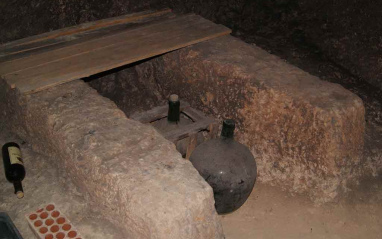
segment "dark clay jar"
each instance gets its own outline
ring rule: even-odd
[[[191,155],[190,160],[194,166],[213,189],[215,201],[215,208],[219,214],[225,214],[235,211],[243,205],[251,193],[255,183],[257,175],[257,168],[255,160],[249,149],[244,145],[237,142],[233,139],[235,126],[234,120],[225,120],[223,123],[222,135],[218,138],[205,142],[197,147]]]

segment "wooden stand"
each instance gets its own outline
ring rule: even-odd
[[[174,143],[177,147],[178,151],[180,151],[184,158],[188,159],[195,148],[198,145],[206,140],[211,139],[216,137],[218,132],[218,122],[214,119],[206,116],[201,112],[190,107],[187,102],[181,101],[180,108],[181,114],[181,118],[179,123],[176,124],[167,122],[168,106],[166,105],[157,107],[145,112],[133,114],[130,118],[141,122],[142,123],[153,125],[165,138]]]

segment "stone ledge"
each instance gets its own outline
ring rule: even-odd
[[[32,144],[35,150],[53,157],[57,160],[57,166],[62,168],[87,197],[96,210],[100,212],[105,218],[124,230],[127,238],[155,238],[159,239],[198,238],[224,238],[222,228],[214,206],[212,190],[189,162],[182,159],[173,144],[163,138],[152,128],[127,118],[111,101],[99,95],[85,83],[80,81],[65,84],[42,92],[27,96],[20,96],[0,79],[0,109],[10,128]]]

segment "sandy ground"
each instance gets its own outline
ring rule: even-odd
[[[226,235],[226,239],[267,239],[280,238],[287,239],[291,238],[336,239],[344,238],[348,239],[363,238],[373,239],[382,238],[382,179],[374,179],[363,182],[359,187],[337,203],[329,204],[322,206],[315,206],[304,195],[292,196],[285,192],[281,191],[277,188],[261,184],[257,184],[253,192],[247,202],[240,209],[233,213],[228,215],[222,216],[223,227]]]

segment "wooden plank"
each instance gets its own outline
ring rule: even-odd
[[[151,123],[151,122],[162,118],[167,117],[168,113],[168,106],[166,105],[162,106],[155,107],[152,109],[148,111],[137,113],[134,114],[129,117],[132,119],[138,121],[142,123]],[[183,101],[180,101],[180,110],[181,112],[189,108],[190,107],[188,103]]]
[[[40,48],[39,54],[32,55],[28,57],[21,58],[10,61],[0,63],[0,75],[5,76],[9,74],[44,65],[48,63],[53,62],[92,51],[125,42],[133,37],[137,38],[142,35],[144,30],[152,29],[152,33],[168,30],[172,30],[164,26],[163,21],[167,24],[173,21],[180,21],[180,19],[170,19],[166,18],[161,21],[138,27],[140,28],[126,29],[129,31],[124,31],[112,34],[105,35],[97,38],[92,37],[89,39],[86,38],[77,40],[77,44],[68,44],[68,41],[66,47],[62,46],[56,49],[52,49]],[[186,19],[186,16],[182,17]]]
[[[84,77],[144,59],[174,50],[216,37],[229,34],[232,31],[223,26],[215,24],[198,16],[188,16],[188,21],[173,21],[168,24],[162,23],[160,27],[156,25],[155,29],[149,28],[144,31],[137,31],[133,34],[126,37],[126,41],[113,45],[57,61],[8,75],[6,79],[9,84],[15,84],[20,91],[24,93],[32,93],[60,84],[76,79]],[[162,29],[167,26],[166,30]]]
[[[117,34],[123,31],[130,30],[147,25],[160,22],[164,20],[170,19],[175,17],[176,14],[168,13],[161,15],[157,16],[153,16],[129,22],[123,24],[110,26],[89,31],[82,32],[68,36],[54,39],[48,39],[41,42],[35,42],[28,44],[21,45],[11,49],[11,54],[7,54],[7,50],[0,52],[0,63],[9,62],[22,59],[34,55],[39,54],[58,49],[81,43],[87,41],[91,41],[92,39],[105,37],[109,35]]]
[[[120,24],[124,24],[129,22],[138,21],[147,18],[163,15],[172,12],[172,10],[167,8],[157,11],[147,11],[120,16],[86,23],[66,28],[60,29],[53,31],[21,39],[4,44],[0,46],[0,52],[6,49],[10,49],[17,46],[39,42],[50,39],[58,38],[59,39],[63,37],[69,36],[73,36],[73,34],[94,30],[105,27]]]
[[[206,118],[206,119],[199,121],[197,121],[192,124],[179,128],[179,129],[164,133],[163,136],[167,139],[172,142],[175,142],[182,139],[187,138],[190,134],[194,134],[200,131],[205,130],[206,130],[209,125],[215,122],[214,121],[214,120],[210,118]]]
[[[189,117],[195,121],[201,120],[205,118],[205,115],[198,111],[191,108],[188,109],[182,113],[186,114]]]
[[[102,51],[108,59],[113,52],[114,51],[119,51],[121,48],[129,50],[131,47],[135,49],[140,46],[143,40],[148,39],[155,43],[157,35],[166,35],[169,33],[178,34],[183,32],[188,27],[192,26],[195,22],[188,20],[194,16],[183,16],[178,18],[165,21],[164,24],[153,24],[143,28],[136,29],[118,34],[77,45],[67,48],[50,51],[45,54],[36,55],[24,60],[28,63],[36,63],[31,67],[37,69],[29,69],[28,65],[23,65],[20,71],[10,74],[7,73],[8,68],[12,68],[15,62],[9,63],[4,63],[0,64],[0,75],[10,75],[6,78],[11,81],[15,79],[19,80],[24,79],[30,79],[39,74],[46,72],[46,64],[49,68],[55,61],[61,68],[66,59],[70,59],[69,65],[73,65],[71,60],[76,57],[81,57],[81,54],[85,55],[83,59],[85,63],[92,59],[89,57]],[[23,62],[17,62],[17,68]],[[105,60],[104,56],[101,60]],[[39,64],[41,59],[42,64]]]
[[[17,82],[21,83],[25,80],[27,80],[29,85],[35,78],[47,73],[47,69],[51,74],[55,70],[65,73],[69,71],[73,74],[72,68],[77,69],[78,67],[87,68],[97,62],[109,62],[110,58],[113,58],[114,53],[118,54],[123,50],[130,51],[119,55],[124,58],[127,57],[126,53],[131,53],[135,51],[141,51],[140,46],[144,46],[147,51],[146,45],[151,47],[155,44],[163,44],[156,38],[162,36],[162,41],[171,42],[171,36],[177,36],[184,33],[189,28],[202,23],[195,20],[194,14],[189,16],[184,16],[174,19],[166,21],[162,24],[154,24],[142,29],[136,29],[132,31],[125,32],[114,37],[99,40],[88,44],[92,47],[83,50],[81,45],[73,48],[72,54],[67,57],[60,55],[56,61],[56,55],[57,51],[50,52],[46,58],[49,61],[44,64],[41,64],[31,68],[26,68],[10,74],[6,77],[7,81],[17,84]],[[37,81],[41,78],[43,80],[52,76],[52,74],[38,78]],[[39,56],[31,57],[32,62],[36,60]],[[204,19],[198,18],[199,21]],[[7,67],[0,67],[2,69]]]

